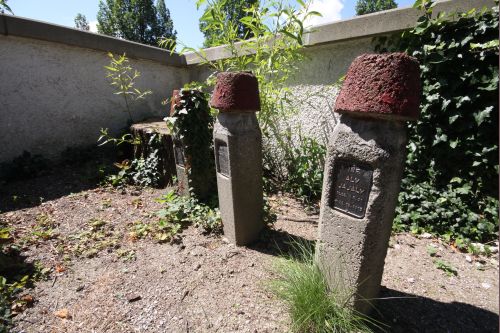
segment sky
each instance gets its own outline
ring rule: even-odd
[[[96,31],[95,27],[97,22],[96,15],[98,11],[99,0],[9,0],[8,3],[15,15],[71,27],[74,27],[74,19],[78,12],[85,15],[90,24],[92,30]],[[186,45],[193,47],[201,47],[203,43],[203,34],[199,31],[198,20],[202,13],[202,9],[196,10],[195,0],[165,0],[166,6],[170,11],[174,24],[174,29],[178,31],[177,38]],[[355,6],[356,0],[314,0],[310,9],[320,12],[324,17],[314,17],[310,24],[320,24],[342,19],[347,19],[355,16]],[[395,0],[399,7],[411,6],[415,0]]]

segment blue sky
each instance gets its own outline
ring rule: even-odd
[[[72,27],[74,26],[74,18],[78,12],[85,15],[88,21],[95,24],[99,1],[100,0],[9,0],[8,3],[15,15]],[[178,33],[178,39],[182,41],[187,45],[195,47],[200,47],[203,42],[203,36],[198,27],[198,20],[202,13],[196,10],[195,0],[165,0],[166,5],[169,9],[174,23],[174,27]],[[313,9],[319,11],[323,14],[323,18],[318,18],[315,23],[322,23],[340,19],[352,18],[355,14],[354,8],[356,0],[314,0],[313,5]],[[414,0],[396,0],[399,7],[410,6],[413,4]]]

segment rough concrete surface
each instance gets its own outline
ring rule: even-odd
[[[325,168],[321,207],[318,250],[320,262],[332,286],[337,286],[339,282],[344,284],[343,288],[356,293],[354,306],[362,312],[368,312],[371,306],[362,299],[372,299],[377,297],[382,276],[387,247],[399,191],[403,165],[406,157],[406,135],[404,123],[369,119],[359,120],[345,113],[333,133],[329,143]],[[347,214],[343,211],[346,206],[339,205],[336,191],[342,187],[342,180],[335,180],[336,170],[342,162],[358,166],[364,169],[372,170],[372,185],[364,188],[368,193],[365,211],[351,210],[352,214]],[[362,192],[361,187],[355,187],[349,191]],[[362,199],[363,195],[356,195],[353,197]]]
[[[335,111],[341,113],[362,114],[363,117],[384,117],[392,119],[407,119],[414,120],[418,118],[420,111],[419,107],[421,94],[420,71],[418,61],[404,53],[385,53],[383,54],[364,54],[356,58],[350,66],[341,91],[336,100]]]
[[[219,205],[224,227],[224,235],[231,242],[237,245],[246,245],[256,240],[259,233],[264,226],[262,221],[263,203],[262,174],[262,151],[261,134],[258,122],[254,112],[234,113],[219,113],[214,129],[214,138],[216,150],[217,182],[219,197]],[[223,156],[221,147],[225,147],[225,156]],[[221,160],[227,158],[226,162]]]
[[[217,75],[217,84],[212,95],[211,102],[210,101],[211,106],[218,109],[222,112],[240,112],[244,111],[253,112],[260,110],[260,101],[258,83],[257,78],[250,72],[222,72]]]
[[[122,97],[115,94],[106,77],[105,65],[109,64],[110,60],[105,51],[98,51],[55,43],[11,36],[0,35],[0,56],[2,60],[0,75],[0,144],[2,151],[0,162],[10,161],[27,150],[33,154],[40,154],[48,158],[56,158],[65,148],[95,145],[101,128],[109,128],[112,135],[116,135],[127,126],[128,117]],[[169,110],[160,104],[174,88],[181,86],[188,80],[188,69],[163,65],[152,61],[131,59],[130,64],[142,74],[137,80],[136,87],[142,90],[152,90],[152,94],[132,105],[132,114],[135,122],[148,118],[166,116]]]

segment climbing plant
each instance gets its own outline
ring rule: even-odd
[[[421,116],[418,122],[408,124],[410,138],[404,178],[397,211],[396,228],[418,232],[425,231],[441,235],[460,246],[464,246],[470,241],[488,242],[498,237],[498,57],[498,6],[488,9],[474,9],[464,13],[439,14],[433,18],[433,1],[419,0],[413,6],[422,10],[423,14],[415,28],[405,32],[395,42],[393,47],[379,47],[379,50],[402,50],[417,58],[420,63],[423,93],[421,105]]]
[[[173,134],[174,140],[178,141],[184,151],[185,165],[187,172],[191,175],[188,178],[190,188],[195,196],[200,200],[211,200],[207,197],[204,197],[207,192],[206,189],[215,188],[215,178],[213,148],[213,131],[214,117],[211,112],[208,102],[208,95],[199,89],[181,89],[178,102],[174,106],[174,112],[170,116],[166,118],[170,132]],[[209,175],[210,179],[206,179]]]

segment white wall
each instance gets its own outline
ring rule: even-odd
[[[115,133],[126,126],[128,118],[122,97],[114,94],[103,66],[110,64],[106,52],[52,42],[12,36],[0,36],[0,162],[9,161],[18,156],[25,150],[49,158],[56,158],[65,148],[92,145],[96,143],[100,128],[109,128]],[[134,121],[155,116],[167,116],[167,107],[161,105],[161,101],[170,96],[173,89],[181,86],[188,81],[189,75],[187,68],[170,66],[158,62],[142,59],[131,59],[130,64],[143,74],[137,80],[137,87],[152,90],[153,94],[133,106]]]

